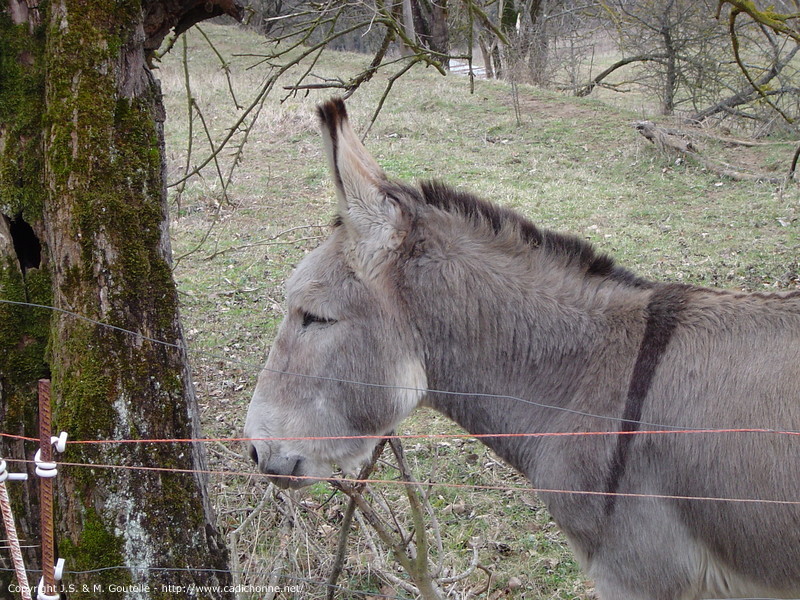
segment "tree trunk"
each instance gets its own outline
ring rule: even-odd
[[[402,0],[402,8],[403,30],[408,40],[416,41],[416,32],[413,14],[413,8],[412,4],[413,0]],[[409,56],[413,54],[413,50],[406,44],[401,42],[400,47],[401,54],[404,56]]]
[[[675,27],[671,14],[674,4],[674,0],[669,0],[662,10],[659,32],[662,41],[665,57],[663,64],[665,69],[661,111],[662,115],[672,115],[675,107],[675,94],[677,89],[678,79],[678,58],[674,40],[672,34]]]
[[[417,39],[422,46],[440,55],[449,55],[449,31],[447,21],[447,7],[446,0],[410,0],[413,22],[413,29]],[[449,64],[445,61],[444,67],[449,70]]]
[[[548,84],[548,76],[549,48],[547,26],[547,0],[533,0],[530,4],[530,29],[528,33],[528,43],[526,51],[528,58],[528,65],[531,81],[535,85],[542,86]]]
[[[198,414],[180,326],[176,291],[171,272],[167,218],[161,93],[146,60],[146,52],[156,48],[169,30],[183,31],[197,21],[226,12],[238,17],[240,8],[232,0],[110,1],[60,0],[34,9],[19,0],[7,0],[0,16],[0,82],[0,253],[0,298],[48,305],[138,333],[134,336],[69,314],[0,303],[0,417],[4,431],[35,435],[34,390],[36,379],[50,374],[53,384],[54,427],[69,432],[71,440],[199,438]],[[119,567],[86,575],[65,574],[69,598],[120,598],[111,585],[139,584],[139,591],[125,598],[233,598],[230,592],[199,593],[194,586],[230,586],[226,549],[216,526],[202,474],[99,467],[63,467],[58,474],[56,540],[68,572]],[[205,453],[201,444],[72,444],[60,461],[97,465],[144,466],[197,471],[205,469]],[[22,503],[34,497],[34,485],[16,489],[17,517],[28,540],[38,537],[31,510]],[[20,457],[18,445],[10,449]]]
[[[484,67],[487,79],[491,79],[495,78],[495,75],[493,63],[493,56],[492,52],[493,48],[488,44],[482,32],[478,36],[478,42],[484,63]],[[496,47],[496,40],[492,39],[491,45]]]
[[[666,58],[663,64],[666,70],[665,74],[662,101],[661,113],[664,115],[672,115],[675,107],[675,93],[677,86],[677,58],[672,38],[670,29],[666,27],[662,29],[661,33],[664,44]]]
[[[447,17],[446,0],[438,0],[434,3],[427,0],[402,0],[402,17],[403,31],[408,40],[439,55],[445,69],[449,69],[449,62],[443,58],[449,54],[449,31],[447,23]],[[404,43],[400,43],[401,55],[410,56],[416,51],[409,47]]]
[[[430,3],[431,35],[430,48],[438,53],[446,55],[450,54],[450,43],[448,19],[448,11],[447,0],[435,0]],[[444,66],[449,70],[449,62]]]

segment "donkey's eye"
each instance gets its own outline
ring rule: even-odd
[[[328,319],[315,314],[303,311],[302,316],[302,326],[304,329],[307,328],[313,324],[329,325],[337,322],[333,319]]]

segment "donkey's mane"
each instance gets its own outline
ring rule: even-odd
[[[524,245],[540,248],[550,254],[560,256],[588,275],[608,278],[624,282],[637,287],[650,287],[652,283],[617,265],[613,258],[603,253],[598,253],[591,243],[576,236],[540,228],[517,212],[486,201],[474,195],[456,190],[439,181],[425,181],[420,184],[421,200],[428,205],[459,216],[472,223],[489,227],[497,234],[504,230],[514,230]]]

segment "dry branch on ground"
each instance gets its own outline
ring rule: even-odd
[[[687,131],[681,131],[670,129],[657,125],[651,121],[637,121],[633,125],[638,132],[662,151],[674,152],[684,157],[688,157],[697,161],[710,171],[721,177],[729,178],[738,181],[761,181],[779,184],[785,182],[787,177],[777,177],[759,173],[749,172],[739,167],[732,166],[706,156],[700,146],[691,139],[691,133]],[[788,177],[792,177],[793,171]]]

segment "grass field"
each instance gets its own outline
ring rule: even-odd
[[[520,211],[542,227],[568,231],[588,239],[630,269],[647,278],[749,290],[795,289],[799,286],[798,188],[723,179],[690,162],[659,151],[638,135],[630,123],[645,116],[591,98],[579,99],[520,85],[521,122],[517,123],[510,84],[478,80],[472,95],[466,79],[419,68],[399,82],[364,142],[390,176],[410,181],[434,177]],[[282,316],[282,282],[306,252],[320,242],[334,214],[334,201],[314,116],[314,106],[330,94],[320,92],[280,101],[285,93],[278,87],[265,101],[229,185],[224,191],[213,162],[188,181],[181,193],[172,186],[172,239],[182,310],[207,436],[228,437],[239,435],[257,375]],[[547,512],[526,492],[433,486],[428,493],[443,543],[432,552],[444,575],[469,574],[443,588],[451,598],[592,598],[592,583],[584,580]],[[321,483],[294,495],[275,491],[259,476],[213,476],[213,494],[222,530],[229,536],[243,584],[298,586],[276,597],[325,598],[324,582],[331,567],[345,500]],[[230,96],[231,86],[240,105],[250,106],[268,73],[255,55],[268,50],[260,37],[231,27],[204,25],[203,30],[225,58],[230,80],[202,34],[190,30],[186,55],[192,93],[215,146],[242,114]],[[422,440],[405,446],[417,480],[454,484],[525,487],[525,482],[474,440]],[[338,597],[414,597],[401,583],[408,580],[367,525],[357,519]],[[182,50],[180,41],[159,67],[168,114],[166,133],[170,181],[182,179],[190,136]],[[740,149],[709,140],[705,150],[757,171],[775,174],[787,169],[793,145],[780,142]],[[355,127],[368,124],[387,79],[381,73],[348,101]],[[322,57],[313,74],[344,77],[364,67],[366,57],[338,52]],[[373,504],[408,528],[405,494],[396,486],[383,486],[370,497]],[[235,445],[210,445],[211,468],[245,472],[253,470]],[[453,433],[459,429],[431,412],[419,412],[403,424],[401,433]],[[194,115],[190,166],[198,165],[211,153],[203,123]],[[234,157],[232,146],[219,153],[219,173],[226,174]],[[378,477],[398,478],[391,465],[380,465]]]

